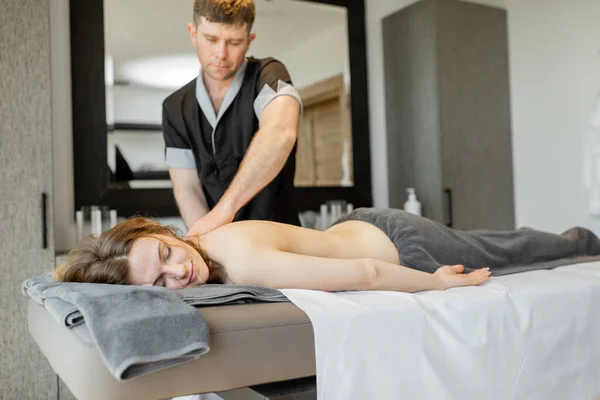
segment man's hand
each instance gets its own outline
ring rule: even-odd
[[[233,221],[235,214],[231,208],[217,204],[214,208],[203,217],[196,221],[187,233],[186,240],[193,236],[201,236],[207,233]]]
[[[489,280],[490,274],[489,268],[484,268],[478,269],[468,274],[463,274],[464,269],[464,265],[454,265],[450,266],[443,266],[437,269],[434,275],[440,279],[442,283],[442,289],[447,289],[452,287],[471,286],[479,285]]]

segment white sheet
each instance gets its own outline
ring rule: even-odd
[[[571,266],[495,277],[482,286],[411,294],[392,292],[348,292],[336,293],[291,289],[284,290],[285,295],[308,314],[314,326],[318,400],[378,399],[448,399],[499,399],[588,400],[600,395],[600,263],[588,263]]]

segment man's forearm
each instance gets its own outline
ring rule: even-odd
[[[261,129],[256,133],[255,137],[251,143],[238,172],[219,203],[228,207],[235,213],[276,177],[283,167],[289,156],[296,140],[296,132]]]
[[[194,188],[189,188],[187,189],[178,189],[174,190],[174,195],[181,215],[188,230],[194,223],[208,213],[209,208],[201,188],[198,189]]]

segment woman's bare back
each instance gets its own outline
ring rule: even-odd
[[[446,266],[439,269],[440,274],[436,275],[402,266],[397,248],[384,232],[369,223],[356,220],[349,220],[335,225],[323,232],[268,221],[245,221],[228,224],[200,237],[198,242],[211,259],[222,266],[226,273],[225,283],[245,285],[256,285],[274,288],[323,290],[328,291],[363,290],[388,290],[412,292],[416,291],[479,284],[489,279],[489,270],[479,270],[464,276],[459,276],[462,266]]]
[[[349,259],[371,258],[396,264],[400,263],[398,252],[395,246],[385,233],[376,227],[368,223],[360,221],[348,221],[335,225],[324,231],[313,230],[290,225],[267,221],[253,221],[235,222],[222,227],[202,237],[201,243],[207,253],[217,261],[227,258],[227,254],[234,252],[236,247],[248,244],[253,247],[268,248],[295,254],[326,258]]]

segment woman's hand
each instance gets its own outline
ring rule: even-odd
[[[442,289],[447,289],[452,287],[471,286],[479,285],[489,280],[490,274],[489,268],[482,268],[467,274],[462,274],[464,267],[463,265],[453,265],[451,266],[443,266],[437,269],[434,275],[438,277],[442,282]]]

